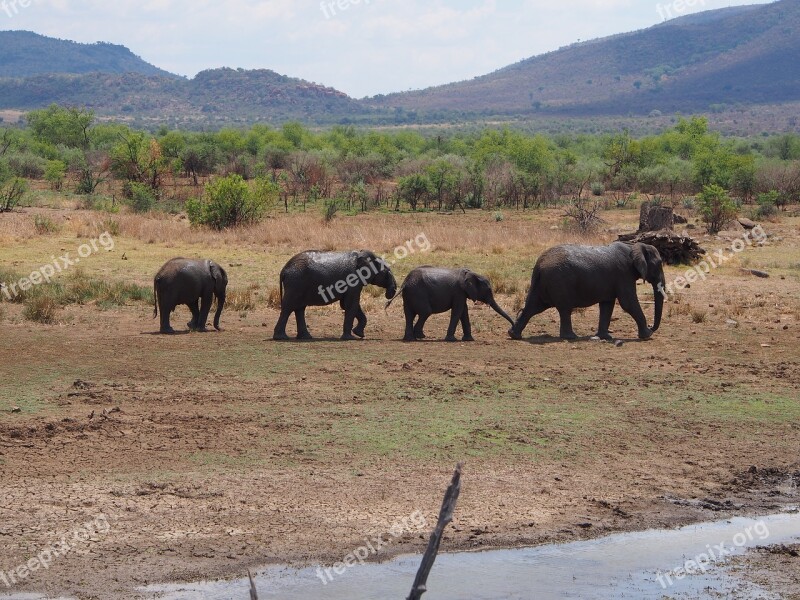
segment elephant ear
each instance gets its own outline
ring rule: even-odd
[[[461,289],[465,292],[468,298],[473,301],[477,301],[479,297],[479,282],[476,274],[466,268],[461,271],[460,285]]]
[[[648,270],[647,258],[645,255],[643,244],[637,243],[632,246],[632,261],[634,267],[642,279],[647,280]]]
[[[357,268],[368,267],[374,258],[374,255],[370,252],[366,250],[362,250],[357,252],[356,253],[356,264]]]
[[[227,274],[223,268],[219,265],[213,261],[209,260],[208,263],[209,269],[212,279],[217,283],[223,282],[221,283],[227,284]]]

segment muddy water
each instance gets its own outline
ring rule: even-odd
[[[724,569],[725,560],[715,561],[711,559],[727,551],[738,553],[758,545],[772,545],[800,539],[800,514],[782,514],[756,519],[741,518],[690,526],[675,530],[660,530],[614,535],[590,541],[521,549],[439,555],[428,583],[430,600],[560,599],[571,598],[606,600],[628,598],[660,600],[664,598],[708,598],[731,597],[735,591],[737,598],[771,598],[764,591],[738,580]],[[386,563],[353,567],[324,584],[316,567],[304,569],[269,568],[259,573],[256,580],[260,598],[340,600],[406,598],[420,561],[418,556],[405,556]],[[247,581],[217,582],[149,588],[144,591],[168,600],[248,598]],[[704,554],[709,556],[705,571],[689,565],[697,574],[686,576],[675,570],[696,557],[705,563]]]
[[[759,545],[780,544],[800,540],[800,514],[770,515],[760,519],[739,518],[690,526],[675,530],[658,530],[614,535],[590,541],[508,550],[447,554],[438,557],[428,583],[430,600],[569,599],[594,600],[688,598],[710,599],[724,597],[765,600],[774,597],[755,586],[739,580],[725,569],[725,557]],[[383,564],[356,565],[330,580],[316,566],[299,570],[283,567],[271,567],[259,572],[256,579],[260,599],[279,598],[283,600],[378,600],[406,598],[420,561],[420,556],[404,556]],[[149,587],[141,590],[147,597],[169,600],[224,600],[249,598],[247,580],[239,580]],[[694,574],[687,576],[679,569],[696,558],[703,563],[703,568],[690,564]],[[38,596],[0,596],[20,600]]]

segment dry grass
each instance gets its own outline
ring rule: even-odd
[[[59,307],[58,301],[53,297],[49,295],[42,295],[33,298],[26,303],[23,312],[23,316],[28,320],[44,324],[52,324],[57,321],[56,317]]]
[[[256,309],[256,300],[252,289],[235,289],[233,290],[229,290],[226,295],[226,302],[225,307],[230,310],[235,311],[246,311]]]

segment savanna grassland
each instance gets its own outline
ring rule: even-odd
[[[611,330],[622,346],[589,340],[598,319],[596,307],[575,314],[576,342],[560,342],[555,310],[534,318],[520,343],[509,340],[506,323],[486,307],[470,306],[476,343],[443,343],[447,315],[431,317],[425,342],[402,344],[403,310],[396,303],[386,312],[381,289],[366,292],[367,340],[341,343],[339,308],[312,309],[307,317],[315,342],[273,343],[278,271],[299,250],[369,248],[392,257],[392,249],[424,234],[432,248],[394,263],[397,280],[420,264],[468,266],[491,277],[501,305],[510,312],[520,309],[535,259],[547,246],[570,241],[606,243],[639,225],[636,205],[605,211],[597,233],[581,236],[566,230],[562,208],[492,211],[338,214],[326,225],[317,210],[284,214],[274,209],[260,224],[221,231],[191,227],[183,214],[86,211],[67,194],[51,194],[36,205],[0,215],[0,250],[4,281],[22,276],[108,231],[115,241],[17,302],[0,301],[0,535],[3,547],[0,570],[10,571],[99,513],[107,515],[111,530],[19,583],[13,590],[96,598],[141,598],[140,586],[172,580],[241,576],[246,569],[274,562],[335,562],[370,534],[385,533],[393,522],[420,509],[432,523],[454,463],[465,460],[464,485],[456,517],[442,544],[445,550],[525,545],[704,520],[722,515],[766,513],[797,501],[793,485],[800,468],[800,216],[793,205],[761,223],[769,236],[764,245],[751,247],[669,301],[661,328],[649,342],[638,341],[634,321],[617,308]],[[165,259],[178,256],[211,257],[227,268],[231,284],[221,332],[161,336],[152,314],[152,276]],[[691,232],[709,252],[729,247],[742,231],[706,236],[699,227]],[[380,558],[424,548],[426,536],[406,535]],[[652,320],[652,293],[643,284],[639,294]],[[172,323],[181,330],[190,312],[178,308]],[[769,279],[756,278],[743,268],[768,271]],[[686,268],[667,267],[668,282]]]

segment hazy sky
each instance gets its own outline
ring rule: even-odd
[[[187,76],[212,67],[266,68],[337,88],[355,97],[417,88],[467,79],[570,43],[651,26],[673,16],[728,6],[762,3],[754,0],[482,0],[145,0],[0,0],[0,29],[25,29],[46,35],[83,42],[107,41],[124,45],[156,66]]]

